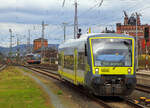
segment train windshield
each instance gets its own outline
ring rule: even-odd
[[[130,39],[123,39],[105,38],[103,39],[93,39],[91,40],[92,44],[93,54],[94,62],[95,66],[100,66],[105,67],[103,66],[108,66],[123,67],[123,66],[127,67],[131,67],[132,65],[132,40]]]
[[[40,55],[34,54],[36,55],[27,55],[27,59],[30,60],[36,60],[40,59]]]

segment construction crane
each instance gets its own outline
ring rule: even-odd
[[[128,19],[128,16],[126,12],[127,11],[123,11],[126,18],[127,17]]]

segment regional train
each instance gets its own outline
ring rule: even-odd
[[[31,54],[27,54],[26,57],[26,62],[29,64],[40,64],[41,62],[41,58],[39,54],[35,54],[29,53]]]
[[[58,51],[59,55],[59,59],[58,72],[61,78],[66,80],[76,85],[81,85],[94,94],[100,96],[126,96],[131,94],[134,89],[136,85],[136,70],[135,63],[136,65],[135,50],[135,41],[134,37],[131,36],[112,33],[97,33],[93,34],[87,34],[83,35],[78,39],[72,39],[60,44]]]

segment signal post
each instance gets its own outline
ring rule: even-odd
[[[145,45],[146,54],[145,61],[145,67],[147,71],[148,69],[148,65],[149,60],[149,56],[148,52],[149,54],[148,49],[147,43],[149,40],[149,27],[145,27],[144,31]]]

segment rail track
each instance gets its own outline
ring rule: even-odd
[[[150,77],[150,74],[140,73],[136,73],[137,76],[148,77]]]
[[[6,65],[2,64],[1,66],[0,64],[0,71],[1,71],[6,68]]]
[[[26,67],[32,67],[37,68],[46,72],[52,73],[56,75],[59,75],[55,72],[52,72],[53,70],[56,71],[57,70],[56,67],[55,67],[48,65],[32,65],[34,66],[30,65],[26,65]],[[136,86],[136,90],[148,93],[150,93],[150,86],[146,85],[138,84]],[[150,75],[141,73],[138,73],[136,74],[144,77],[150,77]],[[55,64],[55,66],[56,66],[56,65]]]
[[[122,101],[116,102],[112,102],[114,101],[109,102],[105,101],[99,97],[89,94],[89,91],[88,93],[83,91],[87,91],[82,89],[84,89],[84,88],[76,86],[72,84],[61,79],[57,73],[57,71],[46,70],[48,69],[44,67],[42,67],[40,66],[35,68],[33,65],[33,67],[31,66],[24,66],[24,67],[29,69],[35,72],[37,72],[41,74],[45,75],[52,78],[56,80],[58,80],[66,84],[70,84],[68,85],[70,86],[74,89],[78,89],[76,90],[81,93],[81,94],[85,96],[85,95],[89,98],[95,102],[99,104],[105,108],[122,108],[122,105],[126,106],[123,108],[145,108],[145,107],[139,104],[136,104],[134,101],[134,100],[126,98],[119,98],[123,100]]]
[[[142,91],[143,92],[150,93],[150,86],[141,84],[136,84],[136,90]]]
[[[44,69],[57,71],[58,69],[58,65],[54,64],[48,65],[50,64],[38,64],[40,65],[35,64],[33,65],[25,65],[23,66],[36,68]]]
[[[143,92],[150,93],[150,85],[146,85],[146,83],[144,84],[145,83],[141,84],[143,83],[139,83],[137,84],[136,85],[136,90],[142,91]],[[144,80],[145,77],[147,82],[148,80],[147,79],[150,79],[150,74],[142,73],[136,73],[137,77],[137,81],[138,79],[143,80],[141,79],[142,77],[144,82],[145,78]],[[149,80],[149,81],[150,81],[150,80]]]

